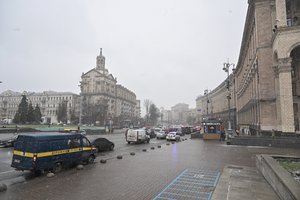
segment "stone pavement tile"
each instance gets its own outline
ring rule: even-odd
[[[241,200],[239,199],[248,200],[280,200],[276,194],[269,185],[264,178],[258,171],[255,167],[237,166],[225,166],[215,190],[212,196],[212,200]]]

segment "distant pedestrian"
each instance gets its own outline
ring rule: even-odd
[[[238,137],[240,133],[239,129],[236,129],[236,134]]]
[[[221,130],[220,141],[225,141],[225,131],[223,130]]]

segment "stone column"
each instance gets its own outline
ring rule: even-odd
[[[283,27],[287,26],[286,8],[286,0],[275,0],[276,6],[276,24],[279,29],[279,27]]]
[[[277,117],[281,117],[281,128],[282,132],[295,132],[294,125],[293,102],[292,88],[291,71],[291,63],[292,59],[290,58],[284,58],[278,60],[278,70],[279,90],[279,98],[280,104],[276,106],[280,106],[280,113],[282,115]]]

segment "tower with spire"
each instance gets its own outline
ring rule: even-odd
[[[97,56],[96,61],[96,70],[104,71],[105,69],[105,58],[102,54],[102,48],[100,48],[100,54],[101,55]]]

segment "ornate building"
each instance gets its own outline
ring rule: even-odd
[[[135,117],[140,117],[136,115],[141,112],[136,110],[137,108],[137,102],[135,93],[134,93],[121,85],[117,84],[117,80],[111,73],[110,75],[108,71],[105,67],[105,58],[102,54],[102,49],[100,49],[100,54],[96,60],[96,67],[87,72],[82,74],[80,83],[82,103],[82,108],[80,109],[85,109],[83,105],[89,104],[96,105],[100,106],[101,105],[107,106],[107,112],[104,117],[105,121],[114,119],[120,122],[124,120],[130,120]],[[84,116],[84,113],[81,115]]]
[[[246,19],[239,57],[236,69],[232,75],[232,98],[231,103],[236,110],[236,125],[241,129],[248,133],[255,134],[265,131],[278,130],[286,133],[300,131],[300,108],[300,28],[299,24],[300,12],[300,0],[248,0],[249,4]],[[227,96],[223,94],[223,98],[215,98],[221,90],[215,89],[210,96],[215,105],[226,108],[224,100]],[[213,114],[218,112],[214,106]],[[222,88],[223,83],[217,88]]]
[[[34,108],[37,104],[40,108],[42,116],[42,123],[58,123],[57,118],[57,113],[59,105],[63,102],[67,104],[67,121],[71,123],[71,115],[77,116],[78,120],[79,112],[79,95],[69,92],[63,92],[45,91],[41,93],[29,92],[25,92],[21,93],[8,90],[0,94],[0,117],[2,122],[10,123],[14,117],[17,111],[22,98],[22,95],[26,95],[28,102],[31,102]]]

